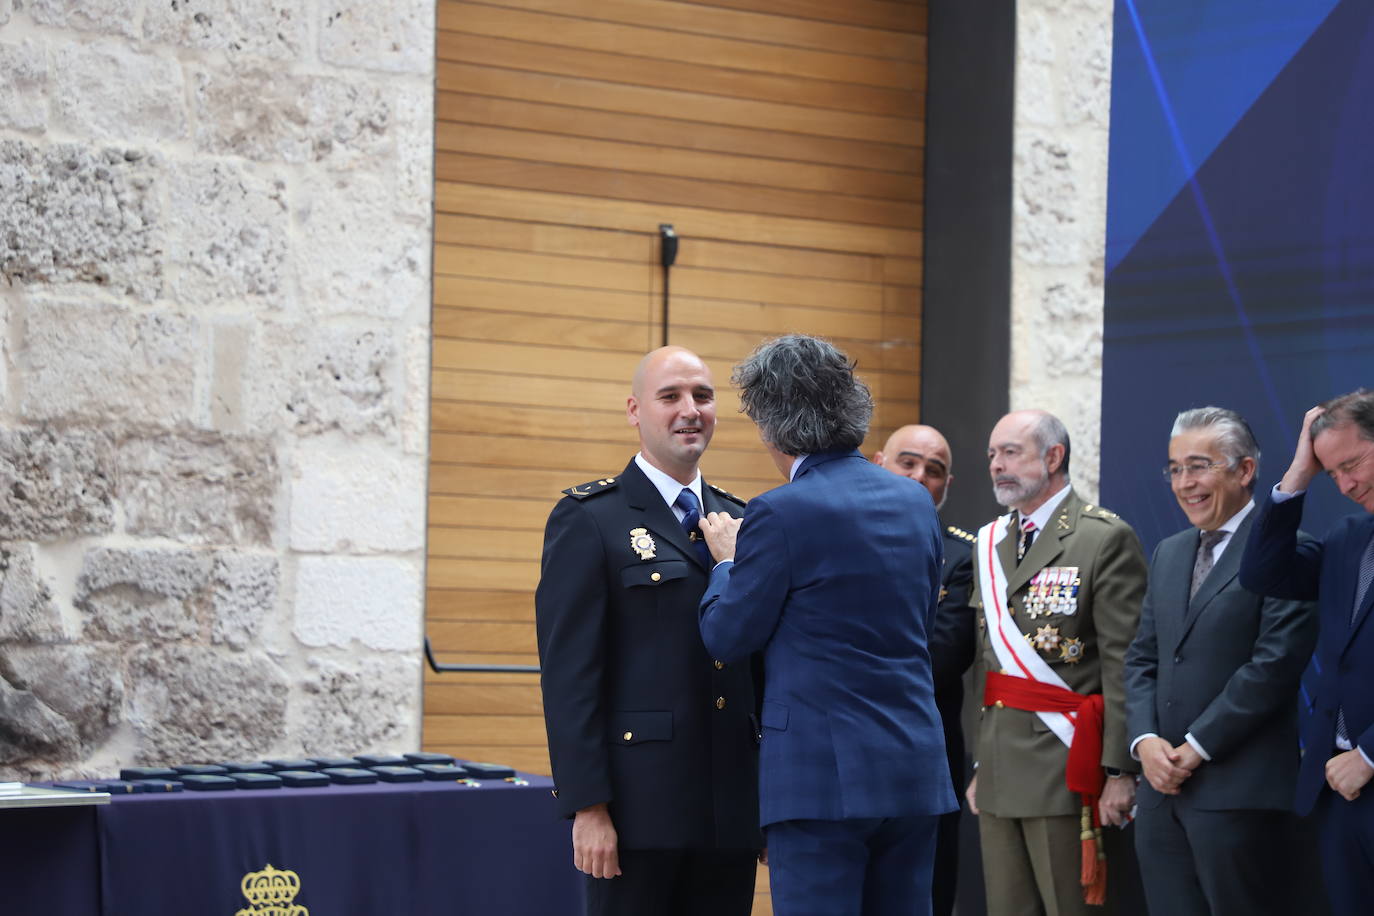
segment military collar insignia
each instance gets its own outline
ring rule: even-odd
[[[637,554],[642,561],[655,558],[656,545],[652,537],[645,528],[641,527],[631,528],[629,533],[631,549]]]

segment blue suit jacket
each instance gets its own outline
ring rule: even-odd
[[[728,663],[762,648],[765,654],[765,685],[761,719],[760,804],[762,825],[793,819],[839,819],[943,814],[956,808],[947,765],[941,721],[934,700],[926,631],[941,588],[942,535],[931,498],[923,486],[868,463],[858,451],[821,453],[806,458],[792,482],[753,499],[745,511],[735,562],[717,565],[701,603],[701,633],[709,652]]]
[[[1336,710],[1343,706],[1350,737],[1367,754],[1374,757],[1374,624],[1369,621],[1374,588],[1366,595],[1352,624],[1351,619],[1360,558],[1374,531],[1374,515],[1363,513],[1341,519],[1322,542],[1298,540],[1298,529],[1305,500],[1300,496],[1277,504],[1267,497],[1261,505],[1247,544],[1240,575],[1244,587],[1277,598],[1319,601],[1319,634],[1313,662],[1319,671],[1313,713],[1302,730],[1305,750],[1299,770],[1296,803],[1298,814],[1309,813],[1325,783],[1325,764],[1335,749]]]

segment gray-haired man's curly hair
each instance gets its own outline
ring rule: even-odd
[[[787,335],[762,343],[747,359],[735,367],[731,381],[740,389],[742,411],[756,423],[764,440],[783,453],[792,456],[859,447],[866,435],[873,410],[873,399],[867,386],[854,375],[854,367],[841,351],[825,340],[805,335]]]

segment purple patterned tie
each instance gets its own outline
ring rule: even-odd
[[[1191,581],[1190,600],[1197,592],[1214,566],[1214,547],[1226,536],[1227,532],[1220,530],[1200,532],[1200,539]]]

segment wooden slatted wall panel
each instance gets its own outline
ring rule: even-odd
[[[765,337],[795,331],[827,335],[856,359],[878,402],[869,452],[896,426],[917,418],[926,10],[923,2],[804,0],[440,0],[439,16],[428,601],[428,632],[442,661],[536,663],[532,602],[544,521],[561,488],[619,471],[636,447],[622,407],[639,356],[662,341],[657,226],[671,222],[683,240],[671,281],[670,341],[700,352],[717,374],[720,423],[702,469],[712,481],[747,497],[779,483],[728,385],[729,368]],[[424,718],[425,747],[549,772],[535,675],[429,675]]]

